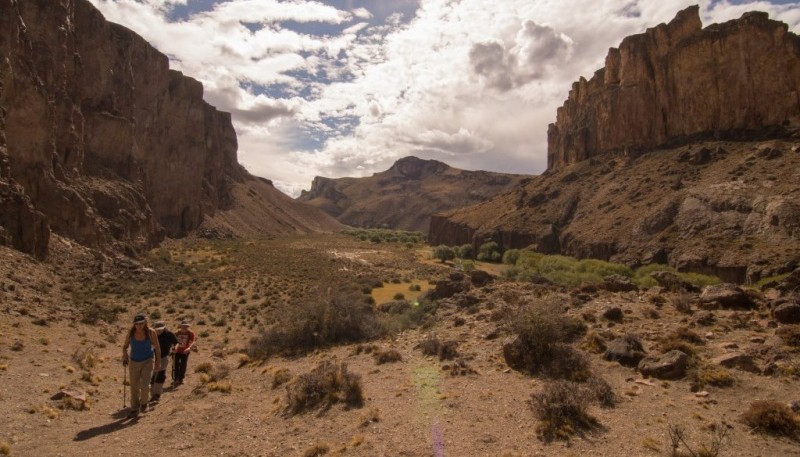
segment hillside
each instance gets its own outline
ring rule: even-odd
[[[780,23],[768,20],[763,13],[749,13],[734,21],[700,29],[697,7],[684,10],[668,25],[662,24],[642,34],[624,39],[619,49],[611,49],[607,63],[590,81],[577,81],[549,133],[548,171],[508,193],[473,207],[432,217],[430,232],[431,243],[478,245],[490,238],[509,248],[532,246],[544,252],[607,259],[634,265],[653,262],[670,264],[681,269],[704,272],[741,282],[792,270],[800,256],[800,189],[797,185],[800,162],[800,100],[777,94],[798,93],[800,61],[800,40]],[[772,69],[758,74],[770,77],[745,77],[754,66]],[[738,86],[732,79],[745,78]],[[707,58],[712,46],[714,59]]]
[[[274,203],[257,208],[262,212],[248,216],[265,221],[263,228],[281,226],[280,232],[336,229],[340,224],[322,213],[288,199],[280,199],[277,189],[251,176],[237,161],[237,138],[229,115],[204,102],[202,83],[169,68],[168,58],[127,28],[108,22],[87,0],[42,2],[1,0],[0,5],[0,211],[0,242],[40,258],[46,257],[51,232],[69,238],[89,247],[134,255],[157,245],[166,237],[182,237],[197,229],[205,219],[221,211],[236,211],[236,187],[258,187],[260,195],[269,195]]]
[[[341,178],[335,179],[320,177],[315,178],[309,191],[304,191],[297,200],[318,207],[344,224],[356,227],[381,227],[424,232],[428,230],[431,215],[480,202],[507,191],[520,183],[525,176],[481,171],[469,171],[457,169],[435,160],[423,160],[412,156],[401,159],[386,171],[362,178]]]

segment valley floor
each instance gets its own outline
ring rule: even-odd
[[[719,456],[800,456],[798,441],[756,433],[739,418],[754,400],[799,401],[798,371],[769,376],[733,369],[732,387],[705,387],[701,393],[691,392],[689,380],[664,381],[644,378],[634,370],[590,353],[591,369],[609,383],[619,400],[614,408],[589,407],[599,425],[564,441],[544,442],[537,437],[538,422],[528,403],[532,395],[549,381],[509,369],[503,355],[504,328],[497,311],[544,298],[564,305],[568,314],[586,321],[592,333],[607,339],[634,332],[648,349],[673,330],[689,326],[704,339],[695,349],[705,361],[734,349],[755,354],[776,346],[798,367],[798,350],[781,342],[763,311],[714,311],[714,324],[702,325],[669,305],[655,306],[654,291],[615,293],[600,291],[590,293],[588,302],[576,303],[570,290],[548,289],[499,279],[467,291],[477,302],[466,307],[453,300],[442,300],[433,318],[424,325],[380,340],[318,349],[304,356],[250,360],[244,354],[261,327],[274,323],[281,308],[328,287],[350,282],[410,284],[447,278],[450,268],[420,258],[421,249],[387,243],[375,244],[335,235],[228,241],[186,240],[169,242],[137,263],[98,255],[55,238],[52,258],[42,265],[12,250],[0,250],[4,259],[0,271],[0,454],[50,456],[94,455],[293,456],[333,455],[372,456],[646,456],[671,455],[668,432],[674,425],[685,428],[687,442],[696,450],[712,442],[714,426],[729,430]],[[140,310],[165,321],[173,331],[181,319],[191,319],[200,349],[190,357],[186,384],[166,392],[150,411],[133,420],[125,418],[121,354],[122,339],[134,314]],[[278,373],[288,372],[293,380],[329,359],[345,363],[349,372],[360,375],[365,401],[361,408],[346,409],[337,403],[329,409],[287,416],[286,385],[277,385]],[[457,344],[456,362],[422,354],[418,343],[430,336]],[[63,389],[87,395],[87,409],[77,410],[51,397]],[[194,369],[203,365],[228,372],[216,390]],[[377,365],[374,353],[394,349],[403,360]],[[598,317],[610,306],[619,306],[625,315],[620,323]]]

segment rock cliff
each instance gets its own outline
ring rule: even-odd
[[[769,20],[764,13],[747,13],[738,20],[701,29],[696,6],[680,12],[674,20],[624,40],[619,49],[611,49],[606,66],[591,79],[577,82],[549,131],[548,170],[506,194],[469,208],[432,216],[429,243],[454,245],[495,240],[507,249],[531,246],[541,252],[605,259],[633,265],[665,262],[684,270],[711,273],[730,281],[752,280],[793,269],[800,258],[800,146],[798,130],[800,111],[800,41],[784,24]]]
[[[800,38],[789,31],[786,24],[770,20],[766,13],[754,12],[743,15],[740,19],[701,28],[698,6],[681,11],[669,24],[661,24],[642,33],[625,38],[619,47],[610,49],[604,68],[597,71],[589,81],[583,78],[574,84],[564,105],[558,109],[556,122],[548,129],[548,168],[556,168],[611,151],[638,153],[660,147],[686,144],[702,139],[763,139],[784,136],[800,124]]]
[[[233,187],[254,180],[237,162],[237,141],[229,113],[220,112],[203,101],[203,87],[199,82],[169,68],[168,59],[130,29],[108,22],[87,0],[20,1],[0,0],[0,163],[0,210],[0,240],[39,257],[46,255],[50,230],[93,248],[119,250],[132,254],[154,246],[165,236],[182,236],[197,228],[206,217],[233,207]]]
[[[436,160],[424,160],[411,156],[400,159],[386,171],[363,178],[341,178],[335,179],[320,177],[315,178],[309,191],[303,191],[298,200],[316,206],[344,224],[357,227],[380,227],[427,232],[431,214],[477,203],[509,190],[521,182],[523,176],[482,171],[469,171],[456,169]]]

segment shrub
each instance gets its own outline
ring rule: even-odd
[[[503,255],[502,259],[502,263],[511,265],[515,265],[520,256],[520,250],[516,249],[508,249]]]
[[[693,298],[692,294],[686,292],[682,292],[674,295],[670,298],[670,302],[675,309],[679,312],[685,314],[692,314],[691,306]]]
[[[424,355],[437,356],[441,362],[441,360],[451,360],[458,356],[458,352],[457,347],[458,343],[454,341],[448,341],[442,342],[434,335],[427,335],[418,345]]]
[[[348,407],[361,407],[364,401],[360,376],[347,371],[346,365],[330,361],[325,361],[320,364],[309,373],[298,376],[294,383],[287,386],[287,407],[285,412],[290,415],[318,408],[322,411],[328,410],[331,406],[337,403],[343,403]]]
[[[708,385],[718,387],[729,387],[735,384],[735,379],[729,370],[722,367],[704,363],[694,368],[690,369],[689,374],[689,378],[692,383],[692,390],[697,391],[701,390]]]
[[[402,361],[402,356],[396,349],[390,349],[385,351],[376,351],[373,355],[375,360],[378,365],[386,363],[392,363]]]
[[[577,432],[593,428],[598,425],[597,420],[588,414],[587,409],[590,401],[584,389],[578,384],[572,382],[559,380],[546,383],[541,392],[532,394],[530,402],[531,408],[535,416],[541,421],[537,428],[537,433],[540,439],[547,442],[557,439],[567,440]]]
[[[276,371],[273,376],[272,383],[272,388],[274,389],[290,381],[292,377],[291,373],[288,369],[284,368]]]
[[[457,257],[463,259],[467,259],[472,258],[472,244],[465,244],[455,248],[455,252]]]
[[[676,269],[667,265],[659,264],[649,264],[638,268],[633,273],[633,282],[638,286],[642,288],[650,288],[658,285],[658,282],[650,274],[659,271],[665,271],[678,274]]]
[[[517,335],[513,355],[507,354],[506,359],[511,366],[531,374],[542,373],[557,378],[569,379],[575,381],[585,381],[589,376],[589,366],[587,358],[568,344],[581,334],[585,327],[581,322],[579,326],[576,320],[568,318],[561,313],[555,304],[533,303],[509,314],[507,324],[511,333]]]
[[[484,261],[497,261],[501,259],[500,248],[497,242],[489,241],[484,243],[480,246],[478,251],[477,260]]]
[[[342,290],[335,293],[323,293],[313,292],[312,297],[300,303],[290,307],[288,311],[276,325],[264,331],[250,342],[248,353],[252,358],[265,358],[275,354],[296,354],[306,352],[315,348],[343,342],[357,342],[374,338],[381,335],[383,331],[378,322],[373,306],[364,302],[360,291]]]
[[[451,247],[444,245],[439,245],[433,249],[432,254],[432,258],[437,259],[444,263],[449,260],[455,259],[455,253]]]
[[[744,422],[758,432],[788,437],[795,440],[800,440],[800,419],[789,407],[782,403],[771,401],[755,401],[749,406],[748,410],[744,412],[742,418]]]
[[[776,330],[776,334],[783,339],[786,344],[790,346],[796,347],[800,347],[800,325],[786,325]]]

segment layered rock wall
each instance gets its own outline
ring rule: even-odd
[[[87,0],[18,1],[0,0],[0,139],[0,155],[9,161],[0,177],[0,188],[17,190],[15,194],[3,191],[1,224],[5,227],[8,244],[41,257],[46,252],[47,228],[93,248],[116,246],[132,253],[156,245],[165,235],[180,236],[199,226],[204,216],[231,205],[231,186],[249,176],[236,160],[237,142],[229,114],[220,112],[202,100],[203,90],[201,83],[169,68],[168,59],[131,30],[108,22]],[[11,210],[33,215],[14,219]]]
[[[669,24],[662,24],[643,33],[625,38],[619,47],[610,49],[605,66],[589,80],[582,78],[574,84],[564,105],[558,109],[556,122],[548,129],[548,169],[554,169],[608,152],[623,151],[633,154],[663,146],[674,146],[702,139],[764,139],[782,136],[800,124],[800,37],[789,32],[786,24],[770,20],[765,12],[746,13],[739,19],[702,29],[697,5],[680,12]]]

